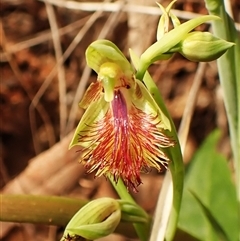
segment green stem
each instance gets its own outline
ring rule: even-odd
[[[166,232],[165,237],[167,241],[173,240],[177,226],[179,214],[181,203],[183,189],[184,175],[184,168],[181,150],[180,145],[174,123],[165,105],[162,97],[156,85],[147,71],[144,77],[144,82],[155,100],[163,112],[167,117],[170,121],[172,130],[170,134],[176,142],[175,146],[166,150],[167,153],[171,161],[169,165],[169,168],[171,172],[173,184],[173,204],[170,215]]]
[[[222,57],[217,60],[220,82],[223,89],[223,96],[227,114],[228,120],[231,139],[231,144],[233,152],[237,188],[238,201],[240,202],[240,115],[240,70],[239,66],[240,60],[240,39],[236,29],[233,21],[226,12],[223,0],[205,0],[209,13],[219,16],[223,21],[215,21],[212,23],[213,31],[216,36],[235,43],[236,45],[229,49]]]
[[[141,67],[141,62],[139,58],[130,50],[131,58],[135,67],[140,70],[135,75],[139,77],[144,73],[143,77],[139,80],[143,80],[145,84],[161,110],[169,120],[171,125],[171,132],[169,135],[176,141],[176,145],[172,148],[169,148],[165,150],[169,157],[171,161],[169,165],[169,170],[170,168],[173,184],[173,204],[170,215],[166,232],[165,237],[166,240],[169,241],[173,239],[177,226],[182,196],[183,189],[184,175],[184,168],[181,150],[178,138],[176,129],[172,119],[165,105],[162,97],[156,85],[150,75],[147,71],[145,73]]]
[[[50,196],[24,195],[0,195],[1,210],[0,215],[0,221],[7,222],[30,223],[36,224],[53,225],[65,227],[70,220],[76,212],[86,204],[89,202],[87,200],[68,198],[64,197]],[[115,232],[121,234],[130,238],[136,238],[137,234],[131,225],[127,222],[121,222],[118,226]]]
[[[121,199],[127,201],[131,203],[136,204],[136,202],[135,201],[127,190],[121,178],[119,179],[117,185],[111,176],[109,179]],[[133,223],[133,225],[137,234],[141,241],[147,241],[149,237],[150,231],[151,220],[149,217],[149,223],[145,224],[146,223]],[[146,212],[142,209],[141,211],[144,212]]]
[[[127,190],[126,187],[123,182],[121,178],[120,177],[117,183],[117,185],[115,182],[112,177],[109,176],[109,180],[110,180],[113,186],[118,194],[120,198],[126,201],[130,201],[128,202],[135,204],[137,203],[135,201]]]
[[[36,223],[42,223],[46,224],[51,225],[65,226],[75,213],[83,206],[88,202],[83,200],[77,199],[72,199],[63,197],[47,196],[23,195],[1,195],[1,208],[0,219],[1,221],[10,222]]]

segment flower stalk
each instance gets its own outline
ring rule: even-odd
[[[164,13],[159,22],[157,34],[157,42],[150,46],[139,58],[130,49],[130,53],[135,70],[122,53],[113,43],[107,40],[98,40],[89,45],[86,51],[87,64],[98,74],[97,81],[90,85],[80,103],[80,107],[86,109],[70,144],[70,148],[76,146],[80,147],[80,161],[83,162],[88,172],[96,172],[95,176],[108,176],[122,199],[134,205],[136,204],[128,192],[132,190],[137,193],[137,187],[142,183],[140,175],[141,170],[147,172],[153,167],[159,171],[170,168],[173,184],[173,204],[165,236],[166,240],[169,241],[173,239],[177,224],[181,201],[183,186],[183,164],[181,151],[175,127],[162,98],[153,80],[147,71],[148,67],[156,61],[170,58],[175,52],[179,52],[191,60],[198,61],[207,61],[215,59],[222,55],[232,44],[216,38],[209,33],[189,32],[199,25],[209,20],[219,20],[219,18],[212,15],[199,17],[182,24],[170,11],[174,1],[165,9],[160,5]],[[149,226],[144,222],[138,222],[134,224],[141,241],[148,240],[149,232]],[[192,55],[200,41],[202,48],[202,52]],[[169,31],[169,19],[173,22],[174,29]],[[145,213],[140,207],[135,206],[138,213]],[[142,220],[136,216],[136,221]],[[134,209],[129,209],[134,213]]]

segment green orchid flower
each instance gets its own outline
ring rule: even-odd
[[[69,147],[77,146],[81,147],[80,153],[81,157],[80,161],[85,163],[85,166],[88,172],[96,171],[96,176],[108,175],[113,176],[116,183],[121,176],[128,189],[131,189],[136,192],[137,186],[141,184],[140,172],[143,171],[147,172],[152,166],[159,171],[168,166],[169,159],[163,149],[174,146],[175,141],[168,137],[166,133],[172,129],[169,120],[161,110],[143,83],[139,80],[135,78],[134,71],[131,65],[121,52],[112,42],[105,40],[97,40],[90,45],[86,51],[87,64],[96,71],[98,75],[97,81],[90,85],[79,105],[86,110],[78,126]]]

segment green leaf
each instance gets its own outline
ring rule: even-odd
[[[197,195],[196,194],[195,192],[191,191],[190,191],[195,198],[197,202],[198,202],[202,209],[204,213],[210,222],[213,227],[219,238],[219,240],[225,241],[229,240],[225,232],[219,224],[215,218],[212,214],[211,210],[209,210],[207,206],[206,206],[201,202],[201,198]]]
[[[210,14],[218,15],[223,21],[216,21],[212,23],[212,28],[213,32],[217,37],[222,38],[228,41],[235,43],[235,46],[227,51],[222,57],[217,60],[218,70],[220,82],[223,92],[223,97],[227,115],[233,155],[235,172],[236,180],[238,180],[237,184],[238,202],[240,202],[240,135],[240,70],[239,66],[240,60],[240,42],[239,33],[236,28],[234,21],[228,14],[225,8],[225,0],[205,0],[207,8]],[[240,207],[238,216],[240,216]],[[239,236],[238,240],[240,240],[240,232]]]
[[[217,150],[217,143],[221,133],[217,130],[211,133],[197,152],[193,159],[189,168],[186,174],[184,191],[178,228],[196,238],[204,241],[209,240],[213,241],[218,240],[218,235],[214,228],[214,223],[211,223],[211,219],[209,219],[199,203],[191,192],[193,192],[198,196],[200,201],[207,209],[211,211],[212,218],[214,218],[228,238],[229,241],[234,241],[238,240],[238,220],[237,209],[238,207],[236,193],[231,174],[227,161]]]

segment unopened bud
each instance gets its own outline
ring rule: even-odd
[[[179,49],[178,51],[186,58],[192,61],[201,62],[205,62],[212,61],[218,58],[225,53],[228,49],[234,45],[234,44],[218,38],[212,35],[211,33],[207,32],[202,32],[196,31],[188,34],[187,37],[182,40],[178,45]]]
[[[115,229],[119,223],[121,219],[121,211],[120,206],[117,200],[110,198],[101,198],[90,202],[78,211],[70,221],[66,227],[64,233],[62,240],[66,239],[66,237],[82,237],[89,240],[93,240],[104,237],[114,232]]]

